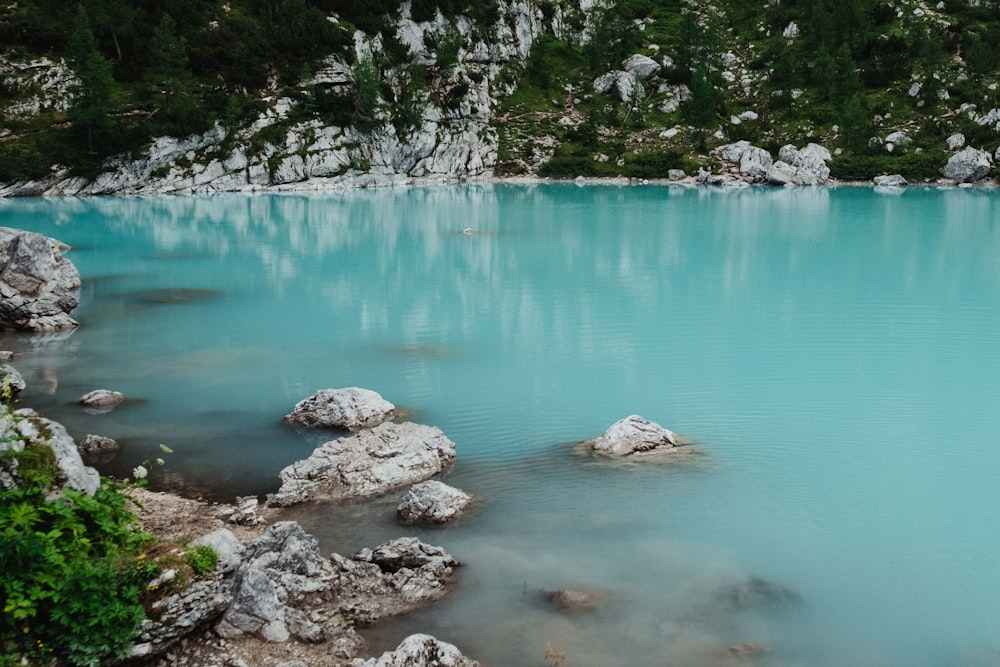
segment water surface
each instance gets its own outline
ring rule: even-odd
[[[416,532],[464,561],[456,595],[431,610],[366,631],[374,649],[392,647],[409,631],[428,631],[490,665],[543,665],[546,645],[567,652],[566,666],[725,664],[724,648],[736,642],[761,641],[771,650],[761,665],[994,665],[1000,652],[1000,500],[995,477],[1000,465],[1000,197],[993,191],[915,188],[893,194],[864,188],[737,190],[671,187],[480,185],[298,195],[0,200],[0,224],[39,231],[67,242],[84,281],[77,332],[52,336],[5,335],[30,386],[24,402],[63,422],[76,437],[95,432],[121,440],[124,449],[102,472],[122,475],[167,445],[175,451],[153,474],[152,485],[220,499],[275,490],[278,471],[329,437],[284,426],[280,417],[320,387],[365,386],[412,411],[414,420],[439,426],[457,444],[459,463],[444,479],[484,499],[478,512],[446,530]],[[573,445],[635,412],[694,439],[707,454],[697,465],[621,467],[574,455]],[[368,505],[294,512],[329,550],[346,552],[414,531],[394,525],[394,496]],[[734,610],[719,600],[719,589],[757,576],[800,593],[800,604]],[[539,592],[563,586],[607,591],[609,602],[593,614],[566,616],[550,610]],[[119,390],[136,400],[106,415],[85,414],[72,401],[97,386]]]

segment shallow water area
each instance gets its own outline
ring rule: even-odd
[[[42,232],[66,242],[83,279],[78,331],[45,336],[2,335],[30,386],[23,402],[64,423],[75,438],[91,432],[120,439],[123,451],[100,470],[119,476],[154,458],[151,485],[218,499],[274,491],[280,470],[335,434],[305,432],[280,422],[296,402],[323,387],[361,386],[376,390],[420,422],[438,426],[457,444],[458,462],[443,480],[482,498],[478,509],[455,525],[439,530],[402,528],[394,523],[395,495],[369,504],[291,508],[287,512],[319,537],[324,549],[345,553],[408,533],[441,545],[463,562],[454,596],[428,610],[365,630],[374,649],[390,648],[410,631],[428,631],[489,665],[544,665],[546,649],[565,652],[568,666],[740,664],[726,649],[744,641],[768,646],[758,665],[948,666],[994,664],[1000,653],[1000,501],[994,473],[1000,463],[1000,345],[1000,197],[995,191],[921,188],[886,193],[866,188],[754,189],[486,184],[313,194],[0,200],[0,224]],[[697,462],[624,466],[577,454],[574,446],[634,412],[687,436],[705,453]],[[757,577],[802,598],[734,607],[721,592]],[[562,588],[601,591],[607,600],[591,612],[568,614],[552,609],[542,592]],[[133,401],[105,414],[88,414],[73,402],[97,387],[121,391]]]

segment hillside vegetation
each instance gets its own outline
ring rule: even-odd
[[[914,0],[717,0],[707,3],[678,0],[623,0],[594,5],[566,0],[460,2],[456,0],[116,0],[20,0],[0,4],[0,108],[0,182],[42,177],[58,164],[92,177],[110,155],[136,153],[157,136],[187,136],[214,127],[247,127],[281,97],[293,101],[287,124],[309,120],[369,132],[389,122],[400,136],[421,123],[423,103],[458,111],[476,84],[489,77],[492,121],[499,138],[495,173],[512,174],[661,177],[670,169],[710,165],[710,148],[744,138],[775,153],[782,144],[821,143],[838,154],[831,165],[835,178],[860,179],[894,171],[912,178],[934,178],[947,158],[948,138],[961,132],[965,143],[993,153],[999,146],[1000,89],[1000,1],[945,0],[934,5]],[[540,29],[526,58],[466,67],[470,52],[497,39],[497,24],[526,9]],[[658,68],[632,85],[613,83],[605,93],[595,92],[595,81],[638,53],[650,58]],[[434,25],[417,51],[398,34],[402,15]],[[313,75],[332,61],[342,63],[348,85],[322,85]],[[50,79],[64,66],[63,82],[39,80],[25,64],[47,59]],[[267,131],[280,136],[280,124]]]

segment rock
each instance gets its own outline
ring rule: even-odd
[[[544,595],[558,610],[571,613],[584,612],[590,612],[595,610],[610,598],[610,594],[600,591],[565,589],[545,591]]]
[[[672,181],[677,181],[682,180],[686,177],[686,173],[681,169],[668,169],[668,179]]]
[[[258,515],[259,501],[257,497],[249,496],[247,497],[237,497],[235,503],[235,510],[227,518],[228,522],[238,525],[245,526],[255,526],[264,523],[264,519]]]
[[[731,645],[726,649],[727,654],[732,657],[741,660],[751,660],[763,657],[769,652],[767,646],[759,642],[754,642],[742,642]]]
[[[989,174],[992,164],[990,154],[972,147],[968,147],[951,156],[941,172],[944,177],[959,183],[970,183],[983,179]]]
[[[726,608],[733,610],[742,610],[772,607],[779,607],[801,602],[801,595],[794,591],[778,584],[753,576],[743,582],[727,585],[720,588],[715,592],[715,600]]]
[[[351,622],[367,624],[389,616],[408,612],[440,599],[448,594],[454,568],[461,564],[442,548],[425,544],[413,537],[404,537],[387,542],[374,549],[364,549],[349,558],[333,553],[331,560],[335,573],[333,585],[336,592],[338,608]]]
[[[874,177],[873,182],[875,186],[886,187],[899,187],[906,186],[907,182],[905,178],[897,173],[892,175],[881,175]]]
[[[412,486],[402,500],[397,509],[397,518],[402,525],[429,525],[442,524],[457,519],[472,502],[472,496],[460,490],[435,480],[429,480]]]
[[[946,141],[949,150],[956,150],[963,147],[966,141],[964,134],[960,133],[956,133],[949,136]]]
[[[54,239],[35,233],[0,226],[0,329],[7,329],[40,332],[53,331],[76,327],[78,323],[68,315],[78,304],[78,297],[81,284],[78,271],[62,254],[70,248]]]
[[[88,434],[76,445],[82,456],[93,457],[100,457],[117,452],[120,448],[118,443],[113,439],[108,437],[92,434]]]
[[[592,441],[593,452],[606,456],[621,457],[640,457],[671,453],[683,447],[682,442],[677,434],[637,415],[632,415],[614,423],[602,434]]]
[[[149,615],[141,623],[139,637],[127,656],[131,659],[146,658],[165,652],[196,630],[219,617],[232,601],[232,579],[216,577],[196,581],[183,591],[154,602]]]
[[[905,132],[895,131],[886,136],[885,141],[886,144],[891,144],[897,147],[904,148],[908,146],[912,143],[912,139]]]
[[[378,425],[392,417],[395,411],[395,406],[381,397],[378,393],[371,390],[355,387],[339,389],[324,389],[296,404],[292,412],[285,416],[285,421],[290,423],[311,428],[331,428],[356,431]]]
[[[98,389],[85,394],[76,401],[85,407],[88,411],[101,413],[110,411],[124,402],[125,396],[120,392],[104,389]]]
[[[734,143],[721,146],[713,150],[711,154],[727,162],[739,164],[739,172],[745,181],[751,183],[760,183],[765,181],[769,170],[773,163],[771,155],[764,149],[752,145],[747,141],[743,140]]]
[[[283,506],[313,499],[336,499],[374,497],[403,486],[427,479],[450,466],[455,461],[455,444],[437,428],[407,422],[399,424],[384,423],[372,429],[326,443],[315,450],[309,458],[286,467],[280,474],[282,483],[278,492],[269,497],[269,504]]]
[[[246,548],[229,529],[221,528],[193,540],[190,546],[207,546],[213,549],[217,556],[217,562],[216,571],[225,574],[236,570],[241,565]]]
[[[56,463],[62,474],[61,486],[85,493],[92,496],[100,486],[100,476],[94,468],[84,465],[76,445],[63,426],[57,422],[42,417],[30,409],[19,409],[12,414],[12,418],[0,420],[0,452],[9,451],[18,452],[23,450],[26,442],[35,442],[47,444],[53,451]],[[0,490],[8,490],[16,487],[19,483],[16,461],[0,455]]]
[[[246,634],[256,635],[268,642],[284,642],[293,637],[305,642],[318,642],[324,639],[323,628],[311,620],[303,609],[312,606],[327,606],[335,573],[330,561],[321,556],[316,539],[305,533],[298,523],[286,521],[273,524],[261,535],[246,546],[243,559],[233,583],[233,598],[215,631],[226,639]]]
[[[833,159],[828,149],[817,144],[811,143],[800,150],[791,145],[784,145],[779,151],[779,160],[770,167],[766,175],[766,180],[772,184],[783,185],[789,184],[796,185],[817,185],[825,183],[829,179],[830,171],[826,163]]]
[[[9,389],[12,395],[16,395],[22,392],[26,389],[27,385],[20,372],[15,368],[8,364],[0,364],[0,389],[5,390]]]
[[[640,54],[636,54],[622,62],[622,70],[630,72],[635,76],[641,80],[647,80],[658,74],[661,68],[660,64],[647,56]]]
[[[611,94],[614,98],[627,103],[640,99],[645,96],[645,89],[637,76],[631,72],[620,70],[606,73],[594,80],[593,85],[595,92],[602,95]]]
[[[480,663],[464,656],[454,645],[438,640],[430,635],[422,634],[415,634],[404,639],[394,651],[386,652],[379,657],[363,661],[355,661],[354,667],[478,667]]]

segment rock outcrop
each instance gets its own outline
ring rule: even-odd
[[[981,180],[988,175],[992,166],[992,160],[989,153],[972,147],[967,147],[961,151],[951,156],[941,172],[945,178],[959,183],[970,183]]]
[[[415,634],[404,639],[394,651],[384,652],[382,656],[364,661],[355,661],[354,667],[479,667],[480,663],[465,656],[453,645],[439,640],[429,635],[423,634]]]
[[[902,176],[898,174],[894,174],[890,175],[881,175],[874,177],[873,184],[878,187],[903,187],[907,185],[906,179]]]
[[[337,499],[373,497],[404,486],[427,479],[451,466],[455,459],[455,444],[438,428],[408,422],[396,423],[387,422],[371,429],[325,443],[316,449],[309,458],[295,463],[283,469],[280,474],[282,483],[280,489],[268,498],[271,505],[286,506],[312,499]]]
[[[84,465],[76,445],[62,424],[42,417],[30,409],[21,409],[13,412],[13,419],[0,419],[0,453],[7,451],[18,452],[23,450],[26,442],[40,442],[50,446],[54,454],[56,463],[62,475],[61,486],[92,495],[96,492],[100,484],[99,474],[94,468]],[[0,456],[0,491],[16,488],[19,483],[16,460]]]
[[[436,480],[429,480],[414,485],[409,489],[397,508],[397,518],[402,525],[438,525],[454,521],[463,514],[473,501],[472,496],[459,489],[455,488]]]
[[[46,332],[76,327],[78,323],[68,315],[78,304],[78,296],[81,285],[78,270],[63,254],[70,248],[60,241],[35,233],[0,226],[0,329]]]
[[[291,412],[284,419],[290,423],[311,428],[326,428],[356,431],[376,426],[391,418],[395,411],[395,406],[374,391],[356,387],[338,389],[324,389],[296,404]]]
[[[766,178],[768,182],[777,185],[818,185],[826,183],[830,176],[830,170],[827,164],[832,158],[830,151],[824,147],[810,142],[806,147],[799,149],[790,144],[782,147],[779,151],[778,159],[767,172]]]
[[[632,415],[614,423],[603,433],[590,443],[593,452],[600,455],[612,457],[628,457],[633,458],[654,457],[666,454],[672,454],[684,448],[681,438],[675,433],[638,415]]]
[[[374,549],[364,549],[349,558],[335,554],[331,556],[334,572],[332,583],[336,591],[337,606],[351,623],[367,624],[388,616],[406,613],[440,599],[448,594],[448,585],[452,580],[453,568],[461,564],[442,548],[425,544],[412,537],[394,539]]]
[[[89,392],[80,397],[77,402],[89,411],[99,413],[107,412],[122,404],[125,400],[125,396],[121,392],[105,389],[98,389]]]

